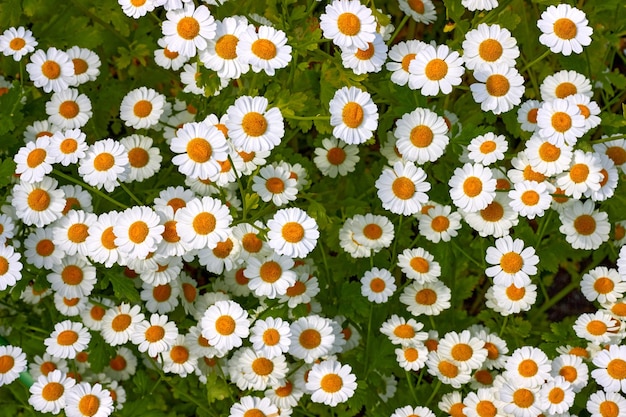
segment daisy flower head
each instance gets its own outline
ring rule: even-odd
[[[550,6],[542,13],[537,25],[542,33],[539,38],[540,43],[550,48],[553,53],[561,53],[566,56],[582,53],[584,47],[591,44],[591,36],[594,30],[588,25],[588,21],[584,12],[567,4],[560,4],[556,6]]]
[[[8,385],[19,377],[19,374],[27,369],[27,364],[26,355],[20,347],[9,345],[0,346],[0,386]]]
[[[509,234],[511,228],[518,224],[519,219],[517,213],[509,206],[510,200],[506,193],[497,193],[493,201],[483,209],[476,212],[467,212],[461,211],[462,216],[467,224],[479,233],[480,237],[492,236],[497,238],[505,236]]]
[[[86,327],[80,322],[74,322],[66,320],[59,323],[55,324],[54,329],[50,336],[43,341],[46,346],[46,352],[54,357],[64,359],[74,359],[78,353],[86,350],[91,340],[91,335]]]
[[[298,191],[296,179],[292,178],[289,172],[283,166],[266,165],[259,170],[258,174],[253,177],[253,181],[252,190],[258,194],[261,199],[266,202],[272,201],[273,205],[280,206],[286,205],[291,201],[296,200]]]
[[[232,16],[216,22],[216,33],[215,38],[208,41],[207,48],[199,52],[200,58],[206,67],[217,72],[219,78],[236,79],[249,71],[250,66],[242,60],[237,51],[237,47],[240,39],[244,32],[251,30],[251,26],[246,18],[241,16]]]
[[[145,318],[139,305],[132,306],[126,303],[123,303],[118,306],[108,309],[102,319],[102,327],[101,334],[105,341],[112,346],[121,345],[129,341],[131,336],[135,330],[135,326]]]
[[[65,216],[71,209],[82,210],[86,212],[93,212],[92,197],[90,193],[80,186],[78,185],[67,184],[59,187],[65,194],[66,203],[62,212]]]
[[[476,28],[466,33],[462,46],[465,65],[468,69],[473,70],[482,64],[495,65],[503,63],[510,67],[515,67],[515,61],[519,56],[520,52],[516,40],[507,29],[496,24],[490,25],[482,23]]]
[[[221,169],[219,162],[227,159],[229,150],[228,145],[224,136],[216,127],[200,122],[191,122],[183,124],[182,128],[177,130],[176,136],[171,139],[170,144],[171,151],[176,154],[172,159],[172,163],[178,167],[179,172],[191,178],[196,178],[213,179],[218,176]]]
[[[390,296],[392,296],[396,288],[395,279],[387,269],[380,269],[375,267],[370,270],[366,271],[360,280],[361,284],[361,294],[368,299],[368,301],[380,304],[387,302]]]
[[[276,254],[272,254],[270,257],[263,259],[252,257],[247,260],[247,267],[243,272],[245,276],[249,279],[248,286],[254,292],[257,297],[265,296],[270,299],[274,299],[281,295],[285,295],[288,288],[296,283],[296,274],[292,269],[294,265],[294,261],[289,257]]]
[[[497,404],[499,405],[503,413],[510,415],[522,417],[529,417],[541,414],[539,395],[540,387],[529,387],[518,384],[517,381],[511,380],[504,381],[501,387],[499,387],[498,400]]]
[[[552,199],[548,187],[545,182],[539,183],[527,180],[514,184],[514,189],[509,191],[508,195],[511,200],[509,204],[519,215],[532,219],[536,216],[542,217],[545,211],[551,207]]]
[[[241,34],[238,42],[236,45],[236,55],[244,65],[249,65],[253,72],[258,73],[263,71],[270,76],[274,76],[277,69],[285,68],[292,59],[291,53],[292,49],[290,45],[287,45],[287,38],[285,32],[274,28],[270,26],[262,25],[257,30],[250,24]]]
[[[308,316],[299,318],[290,325],[291,334],[290,338],[291,342],[289,349],[289,353],[295,358],[304,360],[305,363],[309,364],[314,362],[320,358],[328,355],[336,342],[336,337],[330,319],[313,314]]]
[[[573,154],[572,147],[565,144],[557,146],[537,135],[533,135],[525,144],[524,152],[533,170],[543,175],[548,176],[558,175],[569,168]]]
[[[160,217],[151,208],[144,206],[134,206],[121,212],[112,231],[116,237],[114,242],[120,252],[125,254],[129,258],[144,258],[151,252],[155,251],[159,243],[163,238],[164,227],[160,222]]]
[[[66,53],[50,46],[46,51],[38,50],[30,57],[30,61],[26,66],[26,70],[35,87],[41,88],[47,93],[52,91],[59,92],[68,88],[74,74],[74,70],[72,62]]]
[[[202,316],[200,323],[202,336],[206,338],[212,346],[221,351],[229,351],[242,345],[243,339],[248,337],[250,332],[250,322],[247,311],[242,308],[238,303],[230,300],[221,300],[216,302],[207,309]]]
[[[537,115],[538,111],[541,106],[541,102],[537,100],[525,100],[518,109],[517,115],[517,119],[521,126],[520,126],[523,131],[534,133],[537,129]]]
[[[364,49],[354,48],[343,48],[341,54],[343,66],[346,68],[352,69],[355,74],[359,75],[363,74],[380,72],[387,57],[388,48],[381,35],[377,33],[375,36],[374,41],[368,43],[368,47]]]
[[[232,220],[228,207],[219,200],[207,196],[200,198],[196,198],[188,202],[186,206],[177,211],[174,216],[176,223],[177,232],[183,242],[189,245],[190,248],[197,249],[205,248],[214,249],[219,241],[224,240],[228,237]]]
[[[393,213],[408,216],[420,212],[423,206],[428,200],[427,192],[431,189],[430,183],[426,182],[426,174],[423,169],[410,162],[399,162],[394,163],[393,168],[385,168],[375,183],[377,190],[377,194],[382,203],[383,208]]]
[[[452,87],[460,84],[462,80],[462,76],[464,72],[463,59],[457,51],[451,51],[447,45],[427,45],[416,56],[411,62],[409,66],[409,73],[415,76],[409,78],[409,88],[414,90],[419,89],[424,96],[434,96],[440,93],[448,94],[452,91]]]
[[[449,385],[454,388],[459,389],[463,385],[469,382],[472,378],[472,370],[467,366],[460,366],[455,364],[448,358],[443,357],[435,350],[429,352],[426,363],[427,372],[435,377],[443,383]]]
[[[585,131],[588,131],[596,127],[600,124],[601,120],[599,116],[600,112],[601,112],[600,108],[596,102],[591,100],[589,96],[578,93],[578,94],[571,95],[566,98],[569,101],[577,105],[585,119]]]
[[[53,93],[51,98],[46,104],[46,112],[49,117],[49,121],[62,129],[77,129],[82,127],[88,122],[92,115],[92,107],[89,98],[84,94],[79,94],[78,90],[71,88]]]
[[[424,367],[428,353],[428,349],[422,344],[416,344],[411,346],[403,346],[395,349],[396,359],[400,367],[408,371],[418,371]]]
[[[278,415],[279,409],[267,398],[262,398],[251,396],[244,396],[239,399],[239,401],[231,406],[229,413],[229,417],[245,417],[249,415],[265,416]]]
[[[522,278],[522,285],[518,286],[514,283],[507,285],[501,285],[495,284],[489,288],[486,294],[486,306],[503,316],[506,316],[530,310],[536,301],[537,297],[537,286],[531,283],[530,278]]]
[[[586,299],[592,302],[597,300],[600,304],[604,305],[608,303],[614,303],[619,299],[621,299],[626,291],[626,282],[623,281],[619,273],[616,269],[599,266],[584,274],[581,280],[581,290]]]
[[[95,142],[89,147],[84,158],[79,161],[78,172],[85,182],[100,189],[104,187],[106,191],[111,192],[123,181],[127,178],[129,167],[128,153],[122,144],[117,141],[110,138],[106,138]]]
[[[16,219],[12,216],[5,214],[0,214],[0,244],[4,244],[14,236],[15,232],[15,225]]]
[[[606,344],[618,343],[621,338],[619,335],[621,322],[615,319],[609,314],[603,311],[597,311],[594,313],[584,313],[579,316],[574,323],[573,328],[577,336],[597,345]]]
[[[617,392],[606,392],[603,390],[599,390],[589,396],[585,407],[592,417],[616,417],[620,416],[626,412],[626,398]]]
[[[407,306],[407,310],[415,316],[423,315],[434,316],[438,315],[444,310],[450,308],[451,290],[440,281],[436,280],[421,283],[416,281],[407,286],[400,296],[399,301]]]
[[[546,380],[550,378],[551,363],[548,357],[541,349],[530,346],[524,346],[515,350],[505,365],[505,372],[504,376],[510,381],[515,381],[516,385],[521,387],[534,388],[538,387],[543,384]]]
[[[514,67],[511,67],[504,63],[490,65],[482,64],[474,71],[474,78],[479,82],[469,85],[475,102],[480,104],[483,111],[491,111],[495,114],[499,114],[507,112],[521,103],[521,99],[525,90],[524,83],[524,79]]]
[[[562,354],[556,357],[552,362],[552,369],[551,373],[553,377],[559,376],[565,379],[565,381],[569,382],[573,391],[577,393],[578,392],[587,386],[588,382],[589,374],[588,368],[581,357],[571,354]]]
[[[89,235],[89,228],[95,224],[97,220],[97,216],[92,213],[88,213],[82,210],[76,210],[72,209],[67,212],[65,216],[58,220],[52,227],[54,244],[60,248],[66,255],[72,255],[79,254],[85,258],[88,254],[88,250],[86,240]]]
[[[296,207],[278,210],[272,218],[267,223],[269,230],[267,236],[268,240],[268,244],[278,255],[284,255],[294,258],[304,258],[315,248],[319,234],[318,226],[315,220],[303,210]]]
[[[432,0],[398,0],[399,9],[418,23],[430,24],[436,21],[437,15],[435,7]]]
[[[50,142],[47,150],[55,164],[59,163],[64,166],[75,164],[86,155],[86,153],[88,146],[85,133],[78,129],[68,129],[70,130],[59,131],[55,132],[50,138]]]
[[[198,50],[204,50],[207,46],[207,42],[215,37],[216,31],[216,25],[215,20],[206,6],[201,5],[196,8],[193,3],[186,3],[183,8],[175,10],[169,10],[166,15],[166,19],[162,25],[162,31],[166,43],[169,50],[176,52],[188,57],[192,57],[196,56]]]
[[[603,243],[609,240],[610,226],[607,213],[596,210],[593,201],[587,199],[584,203],[580,201],[574,201],[563,209],[560,215],[562,225],[559,227],[559,231],[565,235],[567,242],[571,244],[574,249],[594,250],[599,248]]]
[[[144,320],[136,324],[134,331],[130,339],[132,343],[136,345],[139,352],[148,352],[149,356],[154,357],[161,353],[170,349],[175,342],[178,335],[178,330],[175,323],[168,320],[167,315],[160,315],[153,313],[148,320]]]
[[[593,96],[592,86],[590,80],[582,74],[572,70],[561,70],[545,78],[540,86],[540,93],[543,101],[550,101],[556,99],[563,99],[572,95],[581,94],[591,99]]]
[[[398,267],[400,267],[403,273],[410,279],[416,280],[418,283],[433,282],[441,275],[441,269],[439,264],[430,253],[422,248],[415,248],[411,249],[405,249],[402,253],[398,255]]]
[[[354,239],[361,244],[377,252],[383,248],[389,247],[393,240],[394,236],[394,230],[393,225],[389,219],[384,216],[368,213],[365,215],[357,215],[353,216],[353,225],[355,229]]]
[[[397,138],[395,146],[405,160],[414,162],[417,164],[423,164],[426,162],[434,162],[442,156],[449,142],[448,131],[448,127],[443,117],[428,109],[424,108],[418,108],[413,111],[405,114],[396,123],[396,128],[393,135]]]
[[[39,228],[47,225],[62,217],[63,209],[66,203],[63,190],[57,189],[58,183],[55,179],[48,177],[44,177],[41,181],[33,183],[22,181],[13,187],[11,204],[15,209],[17,217],[26,225],[33,225]]]
[[[96,269],[88,262],[84,256],[76,255],[70,255],[62,258],[60,263],[54,265],[51,272],[46,277],[52,288],[57,293],[68,298],[85,297],[90,295],[96,283]]]
[[[412,318],[406,320],[406,319],[395,314],[393,314],[390,318],[383,322],[380,328],[380,332],[389,338],[390,342],[393,344],[404,346],[415,346],[421,344],[428,339],[428,333],[421,331],[423,328],[423,323],[419,322]]]
[[[315,152],[314,163],[323,175],[333,178],[337,177],[337,175],[344,176],[354,171],[355,167],[359,160],[358,149],[357,145],[349,145],[342,141],[339,141],[337,138],[331,137],[322,139],[322,147],[315,148]]]
[[[154,0],[140,2],[129,0],[118,0],[118,3],[121,7],[123,12],[129,17],[136,19],[140,18],[148,13],[153,11],[157,5]]]
[[[270,359],[288,352],[291,343],[289,323],[279,318],[269,317],[261,320],[256,320],[250,331],[250,341],[255,352],[259,352]]]
[[[495,198],[496,180],[490,170],[481,164],[476,163],[474,164],[467,163],[461,168],[456,168],[453,175],[447,184],[450,186],[450,195],[455,205],[462,210],[469,212],[474,212],[485,209]]]
[[[20,61],[22,57],[34,51],[38,43],[33,36],[31,31],[21,26],[19,27],[12,27],[4,31],[0,37],[0,49],[4,56],[12,56],[15,61]]]
[[[603,154],[609,157],[613,162],[617,168],[621,169],[622,173],[626,173],[626,139],[616,139],[614,140],[609,140],[605,142],[593,144],[593,148],[595,152],[599,154]],[[605,136],[603,139],[611,139]]]
[[[155,63],[161,67],[170,70],[177,71],[185,65],[189,59],[189,57],[169,49],[165,38],[160,38],[156,41],[161,48],[154,50],[154,59]]]
[[[409,71],[410,64],[416,56],[427,44],[418,40],[410,40],[399,42],[391,47],[388,54],[389,61],[386,65],[386,69],[391,72],[391,81],[396,84],[402,86],[406,85],[413,76]]]
[[[533,247],[524,247],[524,242],[520,239],[513,240],[509,235],[495,240],[495,247],[491,247],[487,248],[485,260],[488,264],[492,265],[485,270],[486,275],[494,278],[494,284],[507,286],[513,283],[518,287],[522,287],[530,276],[537,274],[537,269],[536,265],[540,262]]]
[[[100,73],[101,62],[97,54],[91,50],[86,48],[81,48],[77,46],[74,46],[66,51],[73,64],[74,70],[74,74],[70,83],[71,86],[78,86],[89,81],[94,81]]]
[[[163,113],[165,104],[165,96],[150,88],[143,86],[128,92],[123,99],[120,106],[120,117],[124,122],[126,126],[138,129],[149,128],[154,126],[158,123],[159,119]]]
[[[290,308],[294,308],[298,305],[303,304],[309,304],[312,300],[320,291],[318,280],[317,278],[306,273],[299,273],[296,267],[297,277],[296,282],[288,288],[285,294],[279,298],[279,303],[286,303]]]
[[[465,8],[471,11],[475,11],[477,10],[482,11],[486,11],[491,10],[498,7],[498,0],[462,0],[461,3]]]
[[[461,227],[461,215],[456,212],[451,212],[451,206],[436,206],[428,210],[426,214],[421,215],[419,219],[419,228],[420,234],[433,243],[437,243],[440,241],[448,242],[454,237],[458,235],[458,231]]]
[[[59,370],[54,370],[46,375],[40,375],[34,383],[29,389],[30,395],[28,402],[38,412],[57,414],[65,407],[65,398],[66,392],[74,386],[77,381],[73,378],[68,376],[63,372]]]
[[[111,415],[114,411],[113,400],[110,391],[97,382],[93,385],[81,381],[66,391],[66,401],[65,412],[68,417],[106,417]]]
[[[322,403],[333,407],[346,401],[353,396],[357,386],[356,377],[352,372],[352,368],[348,365],[344,365],[334,360],[327,360],[314,364],[308,375],[307,380],[306,387],[311,393],[311,401],[318,403]]]
[[[369,93],[356,87],[343,87],[337,90],[329,103],[330,119],[330,123],[333,128],[333,136],[341,140],[350,145],[357,145],[365,142],[373,136],[373,132],[377,129],[379,116],[376,104],[373,102]]]
[[[489,132],[483,135],[480,135],[471,140],[467,148],[469,152],[468,157],[475,163],[479,163],[486,166],[504,159],[504,154],[508,149],[508,143],[506,139],[503,135],[496,135],[491,132]]]
[[[42,181],[46,175],[52,171],[52,163],[55,161],[49,151],[50,145],[50,137],[44,136],[22,146],[15,155],[13,159],[16,165],[15,174],[18,174],[21,181],[32,183]]]
[[[469,330],[465,330],[459,333],[454,331],[447,333],[439,340],[438,351],[443,357],[449,358],[454,363],[458,365],[464,365],[468,366],[473,370],[479,369],[487,358],[488,353],[484,341],[472,335]]]
[[[376,21],[372,13],[371,9],[365,6],[358,0],[333,0],[332,4],[326,4],[325,11],[320,18],[320,27],[325,38],[332,40],[334,44],[342,48],[356,47],[362,49],[367,49],[367,43],[374,41],[376,30]]]
[[[597,368],[590,372],[592,377],[598,385],[602,386],[606,392],[626,392],[626,346],[611,344],[608,348],[600,351],[593,357],[592,362]]]
[[[227,109],[226,114],[228,118],[226,122],[226,127],[228,130],[228,134],[235,148],[247,152],[263,152],[270,151],[276,146],[280,144],[284,134],[284,120],[279,108],[275,107],[268,109],[268,100],[264,97],[241,96]]]
[[[570,146],[574,146],[580,137],[586,132],[585,127],[585,118],[581,113],[580,108],[575,104],[565,99],[555,99],[555,100],[543,102],[537,113],[537,124],[539,136],[547,140],[556,146],[561,146],[565,144]]]
[[[119,141],[126,149],[128,153],[129,163],[129,171],[128,176],[125,182],[132,182],[134,181],[141,182],[155,174],[159,171],[161,165],[162,157],[158,147],[152,146],[154,141],[150,137],[134,134],[123,138]]]

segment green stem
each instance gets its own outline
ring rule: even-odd
[[[128,208],[128,206],[114,199],[105,193],[96,188],[91,186],[87,184],[82,181],[78,180],[73,177],[62,172],[57,169],[53,169],[52,173],[75,184],[79,185],[84,188],[103,198],[121,208],[124,209]]]
[[[479,262],[477,261],[471,256],[460,246],[452,239],[451,242],[455,248],[455,249],[459,251],[467,258],[473,263],[481,269],[483,269],[483,265]]]
[[[85,7],[76,0],[70,0],[73,6],[80,10],[83,14],[87,16],[92,20],[97,23],[110,32],[128,46],[130,46],[131,43],[127,38],[123,36],[112,26],[100,18]]]
[[[232,159],[230,155],[228,155],[228,159],[235,174],[242,201],[243,211],[242,216],[242,220],[245,220],[247,215],[247,208],[245,200],[245,193],[241,179],[241,177],[237,171],[235,167],[234,161]]]
[[[504,316],[503,322],[499,332],[498,335],[501,336],[502,336],[506,327],[508,321],[508,317],[510,316]]]
[[[542,61],[548,56],[551,54],[551,51],[548,49],[541,55],[534,60],[532,61],[523,68],[520,71],[521,74],[536,64]]]
[[[615,140],[622,139],[626,139],[626,134],[623,134],[619,135],[614,135],[609,137],[596,140],[592,141],[592,144],[604,143],[609,142]]]
[[[391,45],[404,26],[408,20],[409,19],[409,15],[405,15],[394,32],[390,38],[387,42],[387,45]]]
[[[536,250],[538,250],[548,225],[550,223],[550,219],[553,212],[553,210],[549,210],[546,216],[542,218],[542,223],[540,227],[539,232],[537,235],[537,239],[535,245]]]
[[[418,398],[415,391],[415,388],[412,382],[413,378],[410,372],[405,370],[406,379],[408,384],[411,395],[415,404],[419,404]],[[420,375],[420,382],[421,380],[421,373]]]
[[[328,121],[330,120],[330,116],[319,116],[321,115],[315,116],[297,116],[294,115],[290,116],[282,116],[286,119],[298,120],[313,121]]]
[[[430,406],[429,405],[435,397],[441,386],[441,383],[442,385],[440,378],[439,380],[438,378],[437,383],[431,394],[425,404],[426,407]]]
[[[545,312],[557,303],[566,296],[572,291],[578,288],[580,284],[577,282],[572,282],[566,286],[560,291],[545,302],[543,304],[536,312],[536,314],[540,314]]]
[[[370,340],[372,323],[373,319],[373,315],[374,303],[370,303],[367,332],[365,345],[364,362],[364,374],[366,378],[369,371],[369,354]]]
[[[431,315],[428,316],[432,329],[435,330],[436,328],[436,324],[434,320],[434,317]]]
[[[121,187],[131,198],[133,200],[138,204],[141,206],[144,206],[145,204],[133,194],[123,182],[119,182]]]

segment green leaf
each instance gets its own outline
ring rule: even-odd
[[[92,337],[89,348],[89,362],[91,370],[96,373],[102,372],[104,368],[108,365],[110,360],[116,356],[116,350],[107,343],[98,332],[91,332]]]
[[[209,404],[211,404],[217,401],[222,401],[230,396],[231,394],[228,383],[216,373],[210,373],[207,377],[206,389],[207,393],[207,400]]]
[[[16,165],[13,159],[9,158],[5,158],[0,164],[0,188],[8,185],[11,183],[11,179],[14,173],[15,173]]]
[[[137,290],[134,285],[133,281],[122,274],[118,273],[111,273],[108,277],[113,288],[114,294],[116,297],[122,300],[127,300],[133,303],[138,303],[142,301]]]

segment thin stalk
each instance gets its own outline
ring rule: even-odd
[[[426,407],[430,406],[429,405],[435,397],[441,386],[441,384],[442,384],[440,379],[437,379],[437,383],[431,394],[427,400],[425,404]]]
[[[364,369],[363,374],[367,377],[369,370],[369,352],[370,342],[371,330],[373,318],[373,314],[374,304],[370,303],[367,332],[365,345],[364,362]]]
[[[121,187],[131,198],[133,200],[138,204],[141,206],[143,206],[145,205],[139,198],[134,195],[123,182],[119,182]]]
[[[503,322],[498,334],[500,337],[503,334],[507,324],[508,320],[508,316],[504,316]]]
[[[460,246],[452,239],[451,241],[456,250],[458,250],[467,258],[473,263],[480,268],[483,269],[483,265],[481,263],[477,261],[471,256]]]
[[[78,180],[73,177],[62,172],[56,169],[53,169],[52,173],[75,184],[79,185],[84,188],[96,194],[106,200],[114,204],[119,207],[124,209],[128,208],[128,206],[116,200],[98,189],[87,184],[82,181]]]
[[[544,53],[534,60],[532,61],[523,68],[520,71],[521,74],[536,64],[542,61],[552,53],[549,49],[544,52]]]
[[[572,282],[566,286],[560,291],[545,302],[542,305],[536,312],[536,314],[540,314],[545,312],[557,303],[566,296],[572,291],[578,288],[580,284],[577,282]]]
[[[405,15],[394,32],[390,38],[387,42],[387,45],[391,45],[397,36],[408,20],[409,19],[409,15]]]
[[[415,403],[415,404],[419,404],[419,401],[415,391],[415,388],[412,382],[413,378],[410,372],[405,370],[406,378],[409,388],[409,390],[413,399]],[[421,381],[421,373],[420,376],[420,380],[418,381]]]
[[[286,119],[298,120],[313,121],[328,121],[330,120],[330,116],[306,116],[284,115],[283,117]]]

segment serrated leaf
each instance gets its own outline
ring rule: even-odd
[[[104,367],[108,365],[110,360],[117,354],[115,350],[109,343],[108,344],[98,332],[91,332],[92,337],[89,346],[89,360],[90,368],[93,372],[98,373],[103,371]]]
[[[9,185],[12,177],[15,172],[16,166],[14,160],[10,158],[5,158],[0,164],[0,188]]]
[[[142,301],[137,290],[134,285],[133,281],[121,274],[117,273],[113,273],[109,275],[109,279],[116,297],[123,300],[127,300],[134,303],[138,303]]]
[[[211,404],[217,401],[221,401],[230,396],[231,395],[229,387],[229,384],[216,373],[212,373],[207,376],[206,388],[207,392],[207,400],[209,404]]]

